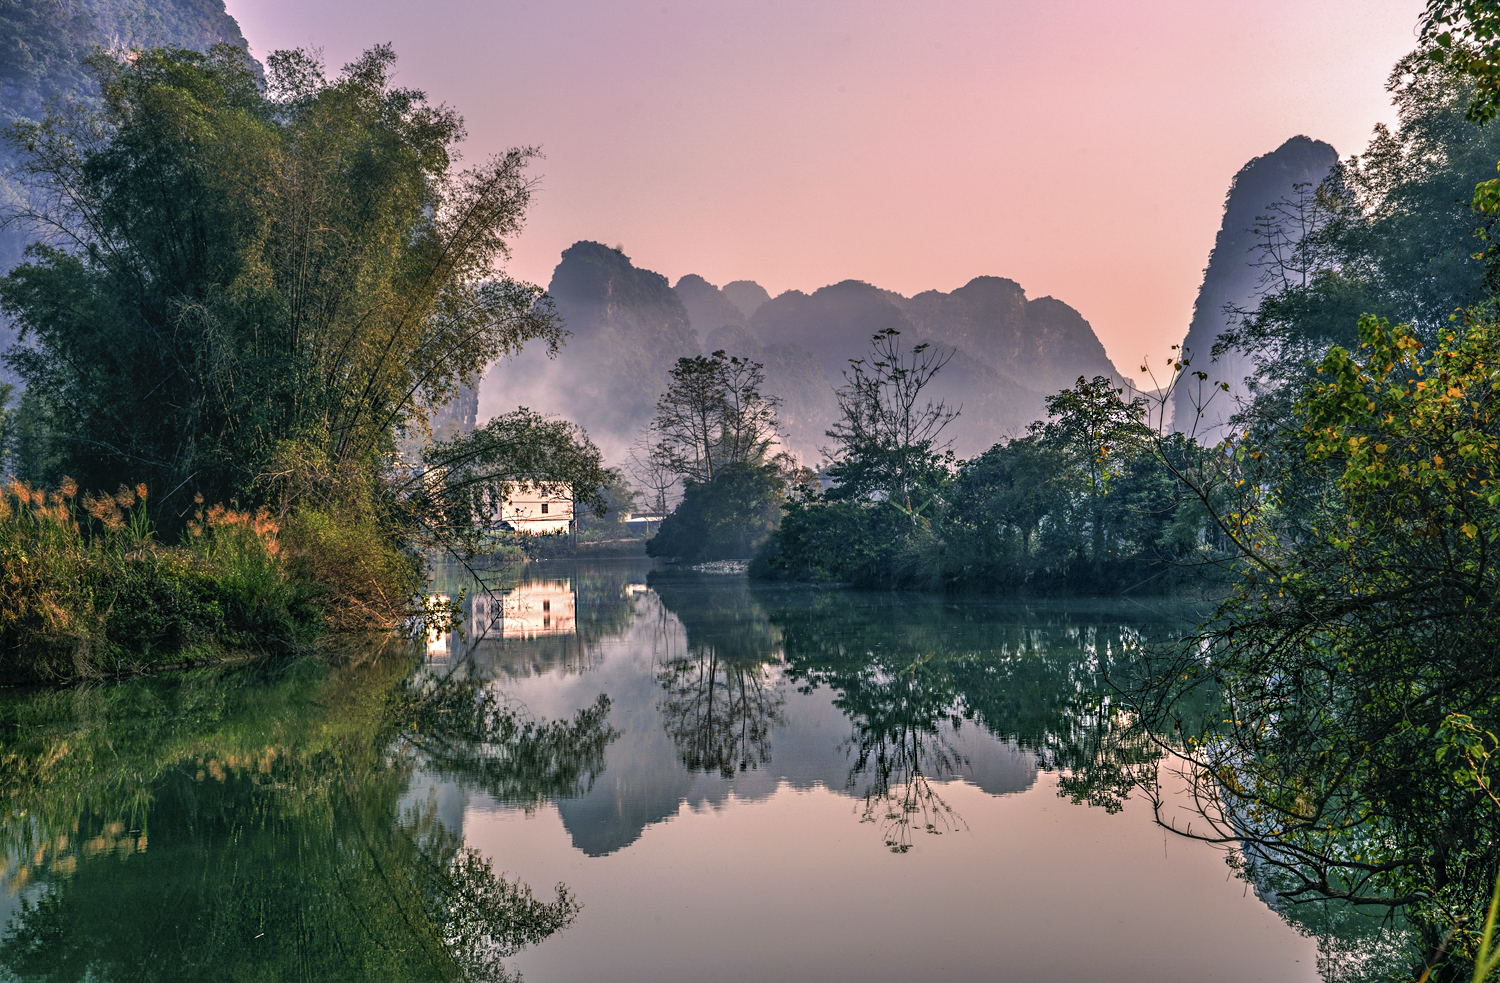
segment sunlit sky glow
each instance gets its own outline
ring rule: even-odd
[[[540,190],[509,270],[545,286],[563,248],[580,238],[621,245],[637,264],[676,279],[695,272],[716,283],[754,278],[774,294],[855,278],[904,293],[952,289],[983,273],[1013,278],[1032,296],[1056,295],[1088,318],[1119,368],[1131,374],[1147,354],[1157,363],[1184,334],[1231,176],[1247,161],[1299,133],[1330,142],[1345,156],[1362,150],[1375,123],[1394,119],[1383,84],[1395,60],[1413,47],[1421,0],[1194,2],[835,3],[487,2],[376,0],[227,0],[257,56],[286,47],[318,47],[335,70],[375,43],[395,43],[400,83],[458,109],[466,117],[470,161],[521,143],[541,146]]]

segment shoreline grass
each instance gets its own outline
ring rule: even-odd
[[[159,542],[147,511],[148,488],[122,486],[113,494],[83,492],[67,478],[57,489],[39,489],[15,480],[0,488],[0,685],[61,684],[313,650],[329,632],[391,627],[405,610],[412,564],[371,528],[312,513],[280,521],[264,508],[252,511],[198,502],[178,544]]]

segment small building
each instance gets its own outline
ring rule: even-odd
[[[575,512],[571,485],[566,483],[541,483],[536,485],[514,484],[510,486],[508,499],[501,508],[498,520],[518,533],[536,535],[572,532]]]
[[[620,521],[631,533],[649,536],[658,530],[665,516],[654,514],[638,514],[622,510],[620,514]]]

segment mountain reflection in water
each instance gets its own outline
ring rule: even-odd
[[[473,644],[473,669],[541,719],[567,719],[606,693],[612,737],[592,785],[539,806],[467,789],[462,802],[464,837],[525,880],[564,879],[586,905],[575,926],[515,958],[529,979],[664,982],[710,979],[897,981],[936,975],[947,980],[1315,979],[1315,949],[1225,871],[1221,852],[1165,839],[1143,803],[1122,800],[1133,779],[1156,769],[1157,755],[1113,705],[1105,676],[1127,682],[1142,642],[1179,633],[1196,612],[1181,605],[1112,600],[1022,603],[751,584],[742,578],[617,563],[551,563],[504,574],[497,595],[527,581],[568,580],[576,594],[576,636],[482,641]]]
[[[996,796],[1028,790],[1040,768],[1073,767],[1094,751],[1113,723],[1097,713],[1102,668],[1140,642],[1141,624],[1089,623],[1074,608],[1005,608],[943,599],[752,587],[742,578],[621,565],[573,568],[575,580],[546,579],[558,569],[533,574],[536,582],[500,584],[490,596],[471,587],[465,620],[544,585],[576,584],[577,634],[565,640],[472,633],[447,658],[464,660],[540,714],[556,717],[577,711],[601,691],[609,695],[618,738],[609,745],[599,780],[580,795],[554,801],[575,846],[589,856],[604,856],[635,843],[647,826],[670,819],[684,803],[693,808],[764,799],[780,788],[826,788],[858,800],[862,818],[882,828],[886,847],[909,850],[913,834],[964,826],[943,801],[942,785],[959,780]],[[1181,619],[1171,612],[1155,617],[1161,631],[1175,629]],[[513,803],[491,798],[474,808],[505,808]]]
[[[468,571],[436,570],[432,592],[462,601],[459,629],[418,651],[369,651],[338,663],[271,664],[60,692],[0,695],[0,967],[0,980],[241,979],[507,980],[519,969],[531,980],[905,980],[937,971],[947,979],[1313,979],[1313,948],[1234,882],[1212,849],[1168,843],[1122,793],[1157,759],[1112,706],[1104,676],[1128,677],[1141,641],[1180,630],[1182,610],[1116,602],[1019,604],[749,585],[743,577],[699,575],[623,561],[498,568],[477,583]]]

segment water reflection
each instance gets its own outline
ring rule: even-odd
[[[620,633],[634,617],[633,596],[628,583],[621,584],[618,573],[569,566],[567,576],[535,569],[535,565],[507,565],[491,569],[476,569],[448,563],[435,568],[431,596],[460,598],[457,630],[441,634],[441,641],[428,647],[431,661],[462,663],[490,678],[525,677],[552,672],[575,673],[589,671],[599,639]]]
[[[20,980],[198,980],[210,978],[428,981],[510,979],[502,960],[568,926],[579,904],[561,884],[549,899],[494,871],[489,860],[464,844],[460,828],[442,821],[435,797],[412,797],[412,777],[422,767],[524,803],[585,788],[608,741],[607,700],[568,721],[547,724],[480,693],[470,681],[411,676],[412,656],[398,649],[335,668],[310,662],[188,674],[89,689],[11,696],[0,702],[0,857],[13,910],[0,947],[0,974]]]
[[[716,772],[724,778],[771,763],[771,732],[783,719],[784,698],[780,668],[779,635],[760,609],[750,602],[744,581],[739,578],[711,578],[654,575],[649,583],[663,601],[663,609],[676,615],[685,633],[686,651],[659,659],[656,675],[663,694],[658,706],[666,730],[677,748],[682,764],[692,771]]]
[[[0,844],[17,921],[0,943],[0,979],[192,979],[220,977],[430,980],[504,978],[509,966],[528,965],[528,979],[704,979],[730,963],[757,978],[906,979],[921,973],[903,940],[914,925],[958,979],[991,979],[1008,945],[1030,979],[1097,978],[1044,972],[1061,957],[1028,943],[1093,905],[1128,896],[1131,909],[1168,904],[1179,889],[1113,864],[1111,840],[1052,791],[1117,810],[1132,775],[1156,762],[1112,703],[1104,675],[1125,676],[1143,639],[1175,630],[1174,613],[1080,605],[1024,606],[751,586],[742,578],[655,571],[643,564],[552,563],[518,569],[438,572],[432,590],[460,601],[459,629],[425,658],[375,656],[330,668],[303,663],[0,700]],[[694,922],[698,912],[748,927],[731,941]],[[1115,953],[1124,943],[1096,911],[1097,948]],[[1026,885],[1004,909],[997,884]],[[1206,880],[1222,888],[1223,868],[1215,857]],[[580,889],[530,889],[563,878]],[[1070,882],[1089,890],[1059,904]],[[959,898],[939,911],[922,899]],[[507,616],[528,626],[507,634]]]
[[[846,786],[864,797],[866,820],[881,822],[888,847],[901,853],[910,848],[913,829],[936,833],[964,825],[939,794],[941,783],[964,778],[997,795],[1029,787],[1037,769],[1069,769],[1065,782],[1078,798],[1118,809],[1119,785],[1107,778],[1126,764],[1153,759],[1150,746],[1126,748],[1115,738],[1126,731],[1110,706],[1108,674],[1126,672],[1142,637],[1140,624],[1089,624],[1086,610],[960,606],[938,598],[863,598],[864,604],[846,595],[763,592],[757,598],[770,607],[784,638],[788,673],[808,691],[825,688],[851,723],[851,765]]]
[[[528,639],[543,636],[572,635],[576,633],[576,596],[570,581],[564,579],[523,583],[502,591],[498,597],[488,591],[477,593],[470,602],[469,638],[479,641],[496,638],[507,639]]]
[[[418,751],[425,772],[439,779],[460,783],[466,790],[483,792],[496,802],[532,809],[543,801],[571,798],[588,792],[604,769],[604,751],[618,735],[608,723],[610,700],[601,694],[593,704],[577,712],[570,720],[544,721],[532,717],[527,709],[472,675],[421,673],[403,688],[395,711],[405,725],[400,732],[402,745]]]
[[[641,565],[552,563],[510,572],[495,585],[448,583],[448,589],[470,595],[469,612],[507,610],[510,597],[533,597],[575,584],[578,627],[567,659],[556,657],[557,638],[472,632],[464,665],[556,719],[583,711],[601,690],[609,694],[615,737],[603,751],[603,762],[556,803],[576,848],[594,857],[626,848],[653,824],[670,820],[681,806],[718,809],[730,801],[761,801],[781,787],[832,789],[855,802],[855,818],[877,826],[882,844],[899,853],[911,849],[915,836],[968,828],[944,790],[958,781],[1000,796],[1030,789],[1040,770],[1065,769],[1064,788],[1078,800],[1117,810],[1136,770],[1155,766],[1155,750],[1133,740],[1110,701],[1106,675],[1127,672],[1145,633],[1176,630],[1177,612],[1140,609],[1127,623],[1116,610],[1068,605],[1026,607],[788,588],[752,588],[743,578],[658,570]],[[504,792],[473,803],[482,811],[516,804]]]

